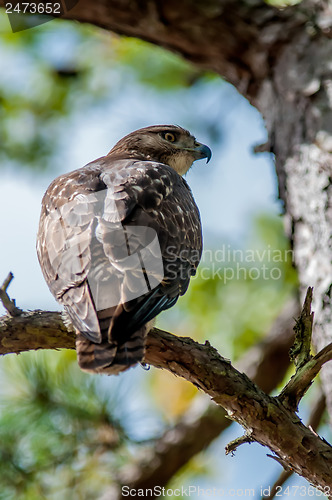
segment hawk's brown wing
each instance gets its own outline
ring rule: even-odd
[[[178,297],[185,292],[199,262],[202,248],[200,216],[188,185],[172,168],[159,163],[144,161],[115,159],[104,157],[78,170],[58,178],[51,184],[44,197],[37,246],[39,260],[47,283],[56,299],[65,306],[75,327],[88,339],[97,343],[102,341],[102,331],[109,330],[110,337],[122,344],[134,332],[160,312],[174,304]]]
[[[94,220],[101,207],[98,195],[106,188],[99,178],[98,163],[96,163],[57,178],[51,184],[43,197],[41,214],[37,239],[37,254],[44,277],[52,293],[58,302],[65,306],[75,327],[97,343],[101,340],[101,336],[98,319],[88,285],[87,278],[91,262],[91,250],[90,245],[92,238]]]

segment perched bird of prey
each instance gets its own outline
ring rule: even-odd
[[[182,178],[195,160],[212,157],[210,149],[196,140],[188,131],[178,126],[160,125],[140,129],[121,139],[108,154],[73,172],[60,176],[51,183],[43,198],[37,242],[37,253],[44,277],[53,295],[64,308],[77,333],[76,347],[79,365],[83,370],[100,373],[116,374],[143,360],[145,339],[153,320],[160,312],[169,308],[186,292],[191,276],[195,274],[202,253],[202,241],[200,215],[187,182]]]

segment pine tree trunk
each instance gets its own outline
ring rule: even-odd
[[[332,39],[310,26],[300,31],[282,52],[274,64],[270,77],[265,80],[255,102],[266,119],[271,142],[270,146],[275,156],[280,195],[285,204],[285,219],[288,233],[293,243],[294,261],[298,271],[302,296],[308,286],[314,286],[314,297],[313,308],[315,312],[314,345],[317,351],[332,341],[332,306],[331,302],[332,284],[332,107]],[[321,373],[330,417],[332,421],[332,363],[325,365]]]

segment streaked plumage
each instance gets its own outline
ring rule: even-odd
[[[198,143],[185,129],[165,125],[149,127],[136,131],[120,140],[107,155],[73,172],[61,176],[53,181],[44,195],[37,242],[37,253],[46,282],[58,302],[63,305],[77,332],[77,350],[79,366],[84,370],[102,373],[117,373],[142,360],[144,356],[144,344],[151,320],[162,311],[174,305],[178,298],[187,290],[191,276],[195,274],[202,250],[201,226],[199,212],[187,183],[181,176],[189,169],[193,161],[212,156],[208,147]]]

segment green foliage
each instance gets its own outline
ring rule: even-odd
[[[124,447],[128,440],[122,425],[114,416],[118,403],[116,390],[112,395],[100,389],[100,379],[87,376],[77,368],[75,353],[69,351],[60,353],[42,352],[25,354],[18,356],[8,356],[2,361],[3,379],[4,383],[1,390],[0,423],[0,499],[14,499],[59,498],[60,493],[65,498],[96,498],[95,493],[109,484],[109,472],[119,466],[128,454]],[[116,450],[115,455],[109,452]]]
[[[202,78],[206,80],[212,79],[217,77],[211,73],[204,72],[178,56],[161,48],[153,46],[147,43],[137,39],[128,38],[126,39],[114,39],[113,44],[119,63],[126,66],[135,73],[135,77],[142,83],[150,86],[162,91],[163,90],[167,91],[190,86],[198,80]]]
[[[266,3],[272,6],[280,9],[295,5],[299,4],[303,1],[301,0],[265,0]]]

